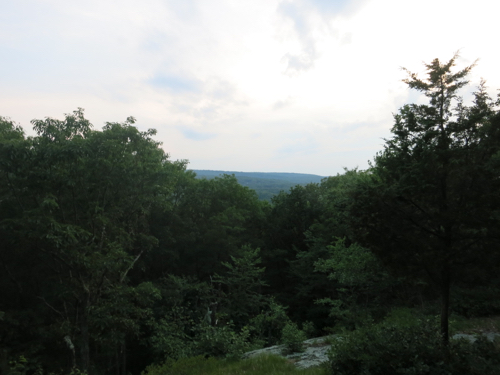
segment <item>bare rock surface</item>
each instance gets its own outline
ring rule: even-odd
[[[465,339],[471,342],[472,343],[476,341],[478,337],[482,335],[482,336],[486,337],[486,339],[490,341],[494,341],[496,338],[500,340],[500,335],[499,333],[489,332],[483,332],[480,334],[468,334],[460,333],[456,334],[451,337],[453,339]]]
[[[328,352],[331,345],[327,343],[327,339],[332,340],[335,336],[326,336],[310,339],[303,342],[305,351],[298,353],[290,353],[286,351],[286,347],[283,345],[278,345],[245,353],[242,358],[249,358],[260,355],[273,354],[281,356],[291,361],[299,368],[307,368],[320,365],[322,363],[328,361]]]
[[[291,361],[299,368],[307,368],[320,365],[321,364],[328,361],[328,353],[331,346],[327,341],[335,340],[336,336],[324,336],[304,341],[304,351],[299,353],[288,353],[284,345],[278,345],[256,350],[243,354],[243,358],[249,358],[260,355],[272,354],[281,356]],[[465,339],[473,342],[477,340],[478,335],[458,333],[450,337],[453,339]],[[493,341],[496,339],[500,340],[500,333],[485,332],[480,335],[485,336],[488,340]]]

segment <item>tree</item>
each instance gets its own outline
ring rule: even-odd
[[[263,215],[262,208],[265,203],[260,201],[254,191],[239,184],[235,177],[226,175],[212,179],[196,179],[194,173],[188,171],[178,174],[175,187],[170,197],[171,210],[155,210],[152,231],[159,240],[159,245],[143,259],[149,274],[145,277],[157,278],[171,274],[187,276],[194,276],[203,281],[208,281],[215,272],[224,273],[225,267],[220,264],[231,260],[230,256],[238,253],[241,246],[248,244],[259,247],[260,229]]]
[[[426,65],[427,78],[423,80],[410,71],[404,81],[411,88],[421,92],[430,100],[426,105],[409,104],[402,107],[396,115],[391,138],[386,141],[383,151],[377,154],[371,169],[371,179],[362,181],[353,191],[354,202],[349,216],[358,240],[373,251],[394,270],[417,277],[429,277],[437,286],[441,301],[441,331],[443,342],[447,345],[450,289],[453,282],[474,274],[479,268],[482,273],[500,264],[497,248],[499,240],[500,174],[499,154],[500,144],[500,116],[495,102],[486,93],[484,81],[479,87],[470,106],[465,106],[457,92],[468,83],[466,79],[474,64],[453,73],[457,54],[444,64],[437,59]]]
[[[384,301],[396,285],[396,280],[391,279],[374,254],[356,243],[346,246],[345,239],[338,239],[334,245],[328,245],[329,257],[325,259],[320,259],[315,262],[315,272],[327,273],[330,283],[335,286],[335,291],[329,296],[315,301],[316,304],[323,304],[331,307],[330,316],[335,317],[335,326],[343,326],[351,329],[372,321],[377,312],[388,307],[383,305]]]
[[[153,139],[154,129],[142,133],[133,125],[135,120],[131,117],[124,123],[107,123],[102,131],[95,131],[80,109],[60,120],[50,118],[32,121],[37,136],[24,139],[14,126],[2,126],[2,133],[0,174],[8,181],[7,187],[2,187],[1,209],[9,214],[1,217],[0,230],[10,233],[2,255],[11,274],[10,283],[18,286],[22,297],[31,300],[30,305],[47,317],[47,325],[52,327],[51,336],[68,352],[72,351],[71,365],[77,365],[82,371],[89,371],[91,365],[90,346],[115,347],[121,356],[125,351],[126,335],[138,333],[137,322],[147,317],[149,301],[157,297],[157,291],[149,284],[131,286],[128,282],[128,274],[140,258],[157,242],[150,233],[148,218],[152,207],[167,204],[172,190],[172,176],[177,168]],[[125,360],[119,361],[117,373],[126,373]],[[30,267],[27,275],[20,260],[26,261],[25,266]]]
[[[271,199],[272,207],[267,213],[266,226],[264,234],[265,244],[262,248],[262,253],[263,264],[266,268],[265,276],[266,282],[270,285],[269,292],[275,296],[280,303],[292,307],[293,311],[298,311],[293,304],[297,303],[301,309],[307,305],[296,300],[296,287],[302,281],[290,272],[290,262],[296,259],[297,253],[308,250],[307,232],[311,226],[320,216],[323,208],[320,201],[320,193],[318,184],[311,183],[305,186],[296,185],[287,192],[282,191]],[[312,262],[309,269],[312,273]]]
[[[249,320],[259,314],[268,299],[262,293],[262,288],[267,284],[261,279],[263,278],[264,268],[259,266],[261,262],[259,255],[260,249],[253,249],[249,246],[243,246],[237,256],[231,256],[231,262],[222,262],[222,264],[227,270],[225,275],[216,274],[214,278],[214,283],[221,284],[224,295],[221,299],[221,308],[225,310],[227,315],[232,319],[238,329],[249,324]]]

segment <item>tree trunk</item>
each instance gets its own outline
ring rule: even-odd
[[[126,339],[124,338],[121,346],[122,356],[122,374],[125,375],[127,374],[127,353],[126,348],[127,350],[126,343]]]
[[[449,325],[448,327],[449,319],[448,320],[449,312],[450,286],[450,276],[449,265],[446,263],[443,267],[442,271],[441,280],[441,291],[440,289],[441,297],[441,320],[440,318],[441,336],[443,345],[447,347],[449,342]]]
[[[9,369],[8,362],[8,353],[7,349],[0,349],[0,373],[3,374],[8,374]]]
[[[80,342],[80,359],[81,361],[80,368],[82,372],[89,373],[90,363],[89,337],[88,316],[88,310],[87,301],[85,301],[82,307],[82,311],[80,321],[80,335],[81,333]]]

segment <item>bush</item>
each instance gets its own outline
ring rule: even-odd
[[[451,375],[459,374],[478,375],[498,375],[500,366],[500,352],[493,343],[481,339],[472,344],[465,341],[451,341],[448,350],[442,345],[438,328],[431,320],[416,319],[408,321],[401,325],[396,325],[389,320],[378,325],[361,329],[341,336],[333,343],[330,355],[330,369],[332,374],[339,375],[364,374],[379,375],[405,374],[412,375],[428,374]]]
[[[244,327],[240,333],[234,332],[234,327],[230,324],[223,326],[218,326],[214,327],[206,325],[199,325],[194,345],[196,353],[212,357],[236,357],[248,350],[250,345],[248,340],[249,336],[249,331]]]
[[[298,329],[297,325],[294,323],[289,323],[282,329],[281,343],[285,345],[286,349],[291,352],[303,352],[303,341],[306,340],[306,335],[303,331]]]
[[[258,315],[251,319],[249,324],[249,328],[252,333],[254,343],[255,342],[259,342],[265,346],[270,346],[275,345],[279,342],[283,328],[291,322],[287,315],[284,307],[279,304],[273,299],[271,299],[267,308]]]
[[[213,370],[218,366],[218,362],[213,358],[206,359],[202,356],[196,356],[198,357],[183,358],[176,360],[170,359],[161,365],[153,365],[149,366],[143,371],[142,375],[181,375],[202,374]]]
[[[313,338],[317,336],[317,331],[315,327],[313,322],[309,321],[303,322],[302,329],[307,337],[308,338]]]
[[[234,357],[239,355],[246,351],[250,348],[249,338],[250,334],[249,330],[245,326],[239,333],[235,330],[234,326],[231,322],[220,326],[212,326],[204,322],[196,324],[192,322],[187,322],[187,324],[179,320],[168,321],[162,318],[155,326],[157,331],[150,339],[153,349],[160,360],[169,359],[175,360],[192,357],[199,355],[210,357]],[[186,330],[189,334],[184,333]]]
[[[154,326],[155,329],[153,335],[148,339],[154,352],[161,358],[171,358],[176,359],[189,357],[194,354],[194,346],[191,339],[184,331],[186,330],[184,322],[177,319],[160,319]]]

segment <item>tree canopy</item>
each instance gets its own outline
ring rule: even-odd
[[[358,187],[353,197],[354,202],[351,215],[358,239],[395,270],[421,277],[427,276],[437,285],[442,299],[441,328],[443,340],[448,341],[449,290],[452,282],[477,274],[477,267],[483,271],[499,266],[498,241],[500,190],[499,179],[500,119],[496,103],[486,93],[484,82],[479,86],[470,105],[465,105],[458,91],[467,84],[466,78],[473,66],[469,66],[457,72],[453,71],[458,54],[444,64],[437,59],[426,65],[427,79],[421,79],[411,72],[405,81],[410,88],[422,92],[429,100],[428,104],[409,104],[402,107],[396,115],[391,138],[386,141],[383,151],[377,154],[371,169],[371,179]]]
[[[132,307],[135,291],[127,283],[127,275],[141,256],[155,245],[156,239],[150,235],[147,217],[153,205],[163,205],[171,193],[175,166],[152,137],[155,131],[140,132],[133,125],[133,117],[123,123],[107,123],[102,131],[94,131],[80,108],[62,120],[50,119],[32,121],[38,136],[25,138],[16,127],[3,123],[0,172],[7,185],[2,188],[0,203],[5,214],[0,223],[3,242],[2,260],[10,278],[11,285],[18,285],[18,296],[11,301],[23,299],[24,303],[41,304],[46,307],[44,314],[51,315],[60,325],[49,333],[60,337],[59,343],[68,343],[62,350],[72,354],[72,363],[87,372],[90,368],[90,340],[113,346],[122,344],[126,332],[137,330],[137,320],[147,312]],[[30,282],[21,269],[27,265],[32,265]],[[141,287],[143,295],[136,298],[146,298],[148,293],[154,296],[154,291]]]

